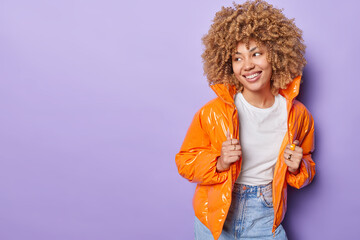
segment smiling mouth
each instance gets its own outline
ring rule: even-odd
[[[253,74],[245,76],[244,74],[244,76],[246,80],[251,81],[257,80],[258,76],[261,74],[261,70],[260,72],[257,72]]]

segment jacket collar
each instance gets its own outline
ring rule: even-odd
[[[216,84],[210,86],[219,98],[223,100],[226,103],[230,104],[234,104],[234,99],[236,92],[236,88],[234,85],[226,84]]]
[[[298,96],[300,87],[301,79],[301,75],[293,79],[293,81],[288,85],[286,89],[280,89],[279,93],[288,100],[292,100],[291,101]]]
[[[210,86],[219,98],[223,100],[225,102],[230,104],[234,104],[234,97],[237,91],[234,85],[224,84],[215,84]],[[301,80],[301,76],[296,76],[298,77],[294,78],[292,82],[288,85],[286,89],[280,89],[279,93],[288,100],[292,101],[299,93],[300,84]]]

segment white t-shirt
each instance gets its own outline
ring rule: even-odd
[[[274,170],[277,159],[282,142],[287,130],[287,120],[286,99],[279,94],[275,98],[274,104],[270,107],[264,109],[256,107],[247,102],[241,93],[237,93],[235,97],[235,104],[238,111],[240,126],[240,142],[242,149],[242,163],[241,172],[236,182],[241,184],[252,185],[262,185],[270,183],[273,180]]]

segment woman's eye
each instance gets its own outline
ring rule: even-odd
[[[236,58],[233,60],[237,61],[241,61],[241,58]]]
[[[260,56],[262,54],[258,52],[253,54],[255,55],[253,56]]]

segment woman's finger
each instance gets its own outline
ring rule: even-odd
[[[286,153],[284,153],[284,159],[289,160],[291,160],[292,154]]]
[[[222,145],[222,146],[226,146],[238,144],[239,142],[239,140],[237,139],[229,139],[225,141],[224,141]]]
[[[234,150],[236,151],[231,151],[227,152],[226,156],[236,156],[241,155],[242,152],[239,150]]]
[[[284,153],[288,154],[292,154],[295,152],[291,150],[286,148],[284,151]]]
[[[295,163],[291,161],[285,159],[285,161],[284,161],[287,166],[294,169],[298,168],[298,165]]]

